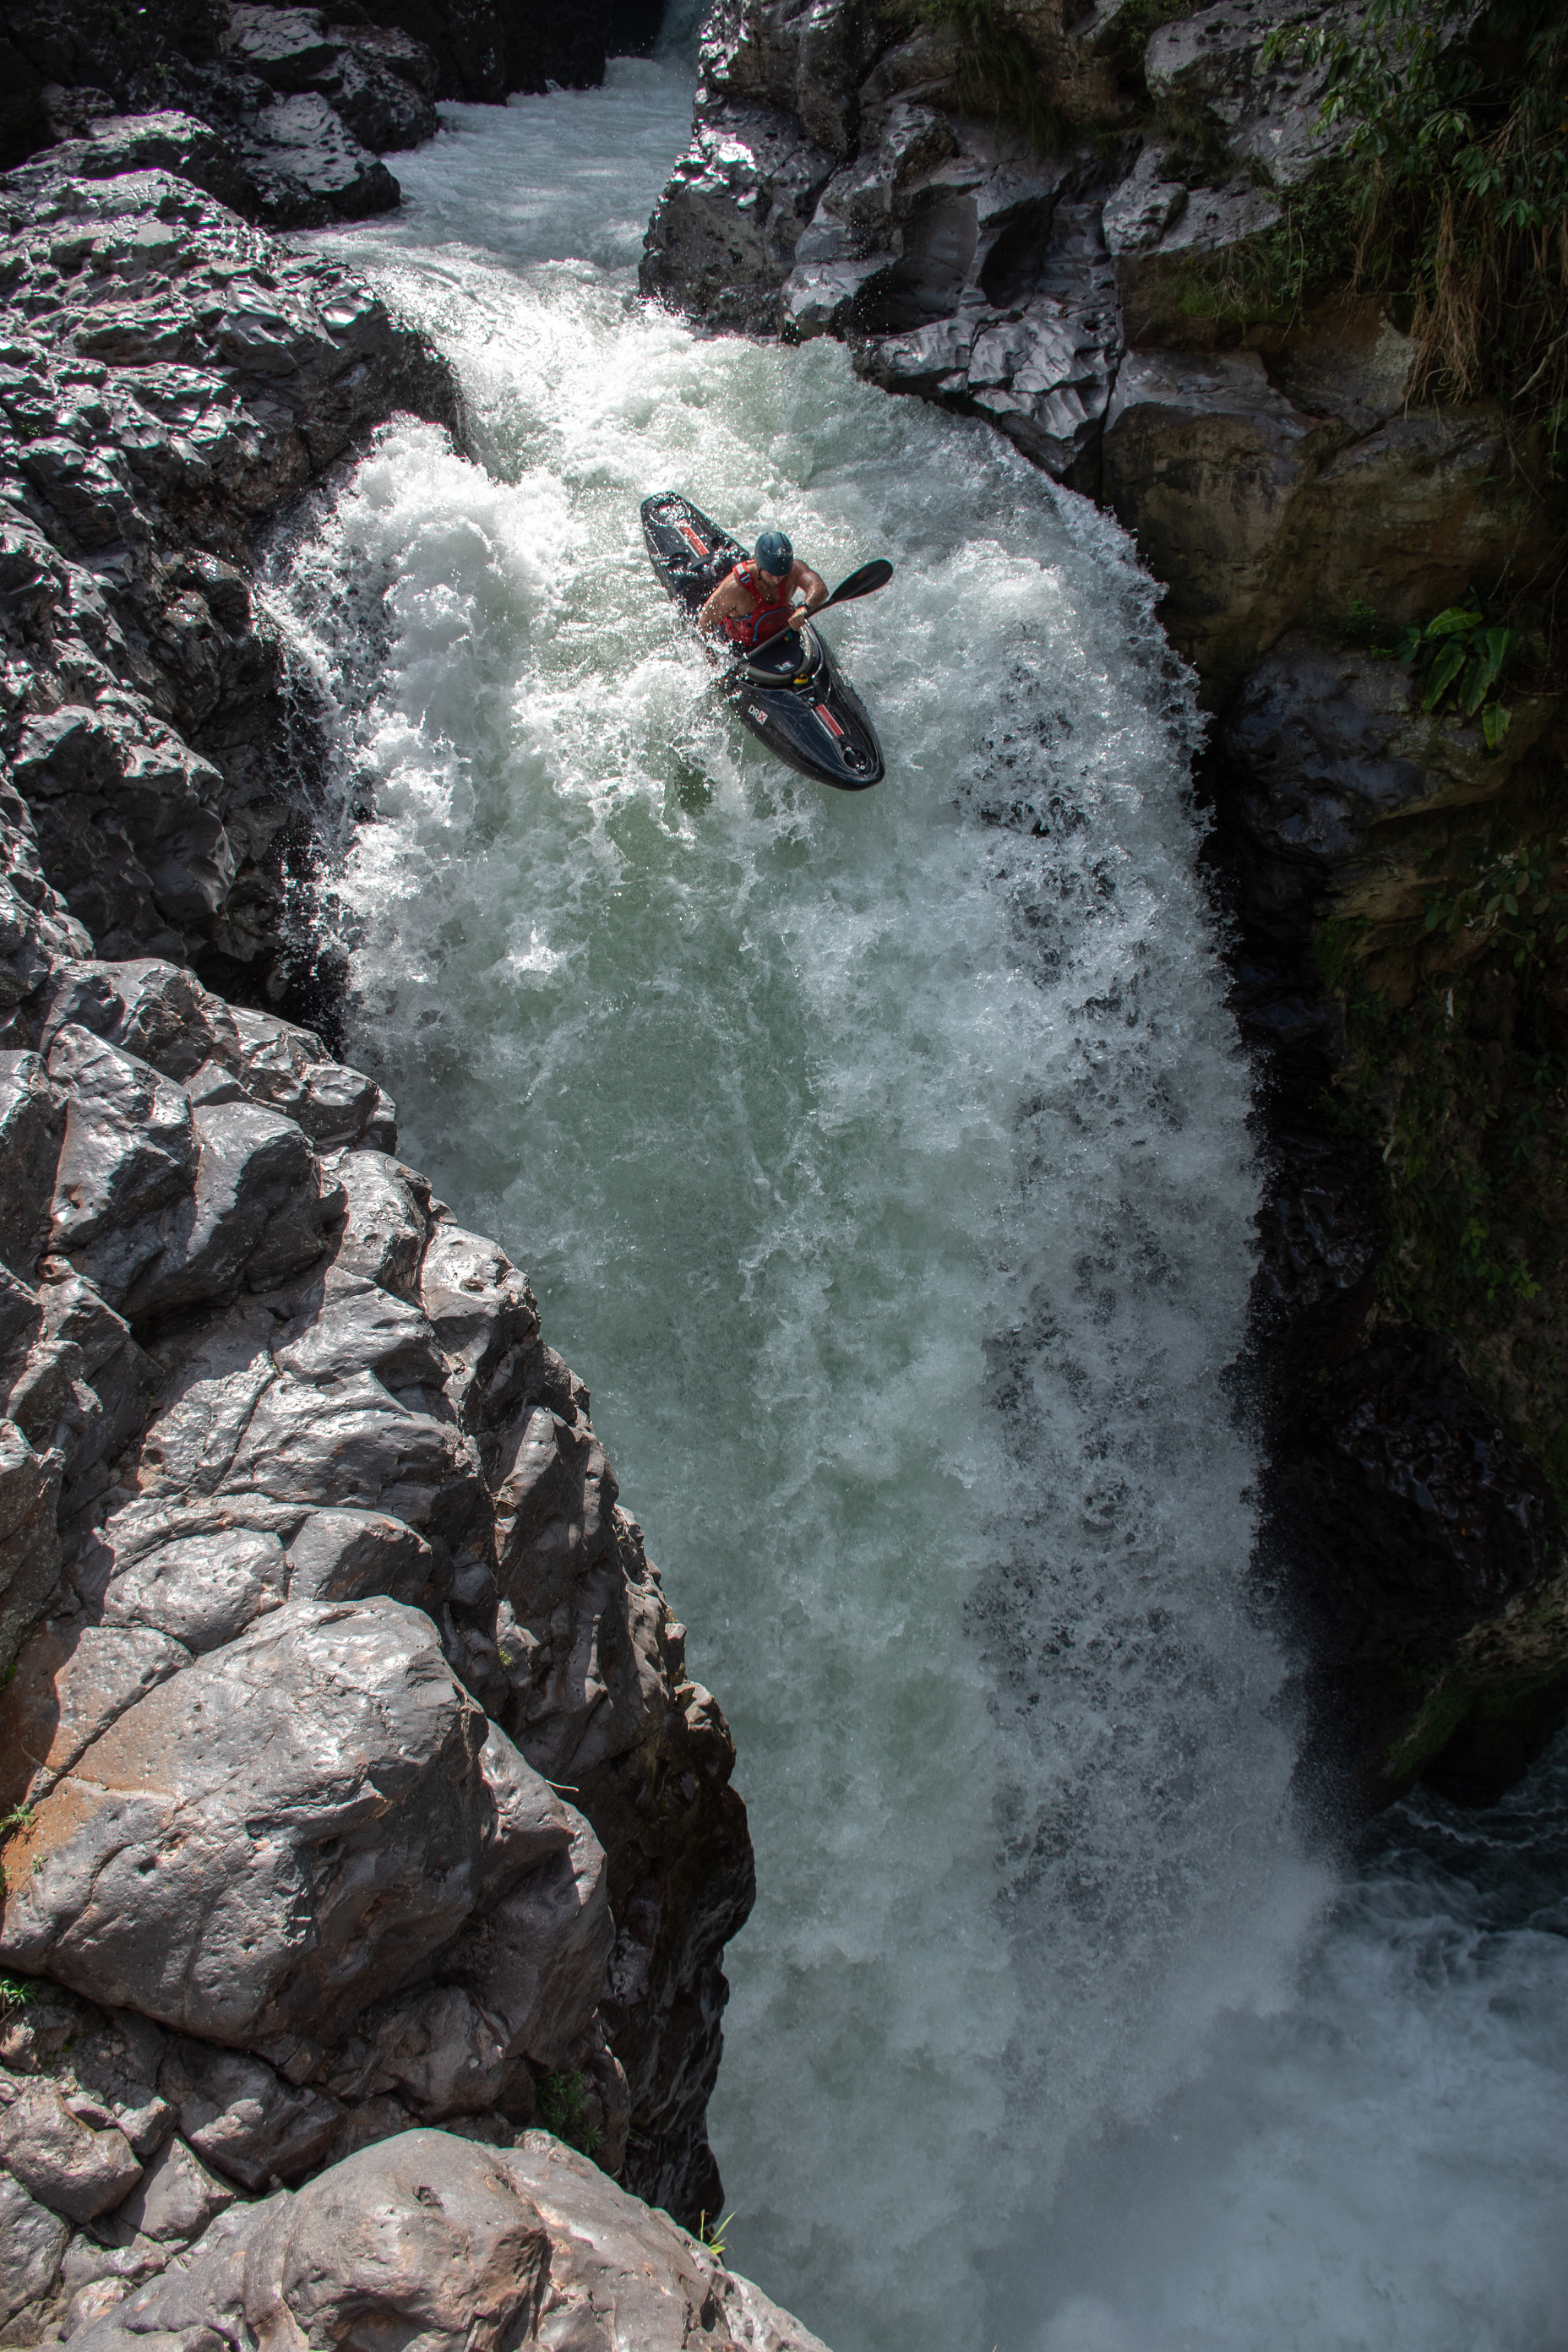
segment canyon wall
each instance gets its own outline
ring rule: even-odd
[[[349,2322],[472,2340],[621,2342],[613,2312],[637,2309],[640,2343],[811,2344],[691,2235],[721,2205],[703,2116],[719,2056],[722,1947],[751,1906],[752,1855],[723,1715],[686,1670],[683,1640],[593,1427],[586,1390],[547,1343],[526,1277],[398,1159],[394,1104],[282,1007],[332,1009],[339,975],[317,969],[310,928],[311,717],[247,572],[253,533],[395,409],[456,421],[446,368],[352,275],[252,227],[166,158],[167,114],[120,120],[110,148],[63,142],[0,180],[9,330],[0,359],[0,2325],[5,2343],[171,2334],[244,2342],[284,2324],[325,2345]]]
[[[1113,511],[1164,587],[1161,616],[1213,717],[1200,786],[1215,816],[1210,852],[1235,944],[1236,1010],[1257,1058],[1268,1164],[1248,1402],[1268,1453],[1258,1577],[1303,1651],[1316,1794],[1333,1809],[1386,1801],[1423,1774],[1460,1798],[1492,1797],[1536,1754],[1568,1705],[1568,1601],[1561,1516],[1568,1474],[1568,1369],[1557,1336],[1568,1298],[1562,1210],[1568,966],[1554,920],[1497,928],[1502,896],[1550,908],[1560,859],[1565,725],[1547,643],[1562,519],[1543,438],[1496,405],[1426,397],[1410,299],[1343,282],[1312,294],[1299,257],[1343,169],[1352,117],[1323,120],[1328,63],[1288,37],[1354,29],[1353,14],[1298,0],[1192,7],[1108,0],[1074,18],[1055,0],[914,7],[857,0],[716,0],[702,44],[693,134],[649,225],[644,289],[710,328],[846,342],[863,377],[985,420],[1047,471]],[[1503,740],[1426,698],[1394,646],[1468,593],[1522,610],[1522,677]]]

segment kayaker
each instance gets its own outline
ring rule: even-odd
[[[738,562],[704,604],[698,615],[699,626],[712,632],[722,631],[737,647],[749,651],[780,630],[795,613],[795,598],[798,593],[805,600],[799,611],[808,615],[826,603],[829,591],[822,577],[795,556],[789,538],[778,530],[767,530],[755,541],[752,557]]]

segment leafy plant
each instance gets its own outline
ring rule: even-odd
[[[5,1838],[29,1826],[33,1818],[33,1808],[26,1803],[16,1805],[0,1817],[0,1838]]]
[[[1521,420],[1540,422],[1553,450],[1568,440],[1568,14],[1558,0],[1368,0],[1365,8],[1325,25],[1277,30],[1263,46],[1265,61],[1291,52],[1329,71],[1321,121],[1344,131],[1349,205],[1355,217],[1354,279],[1409,291],[1417,348],[1412,396],[1507,397]]]
[[[1425,917],[1425,930],[1455,936],[1462,929],[1502,950],[1517,972],[1546,962],[1548,950],[1568,942],[1568,892],[1554,886],[1552,877],[1568,864],[1568,837],[1564,835],[1553,850],[1542,845],[1521,845],[1494,855],[1477,842],[1479,872],[1475,881],[1451,895],[1437,895],[1429,901]]]
[[[1498,751],[1508,731],[1512,713],[1497,699],[1503,671],[1520,642],[1519,631],[1507,626],[1489,625],[1478,602],[1474,601],[1448,607],[1425,625],[1411,624],[1399,648],[1399,658],[1413,665],[1424,710],[1436,712],[1447,703],[1468,718],[1479,715],[1488,751]]]
[[[601,2127],[586,2121],[591,2095],[581,2070],[574,2069],[550,2073],[537,2084],[536,2104],[539,2119],[544,2127],[587,2156],[593,2156],[605,2138]]]
[[[25,2009],[35,1997],[36,1989],[32,1982],[5,1974],[0,1974],[0,2015],[7,2015]]]
[[[733,2210],[710,2227],[705,2210],[700,2215],[699,2238],[717,2258],[723,2260],[728,2229],[736,2218]]]

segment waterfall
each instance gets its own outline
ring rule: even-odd
[[[341,845],[325,877],[352,958],[351,1052],[398,1096],[405,1149],[463,1219],[500,1234],[535,1284],[551,1333],[594,1387],[595,1420],[737,1738],[759,1856],[758,1910],[739,1941],[713,2134],[734,2208],[729,2254],[843,2352],[1169,2352],[1175,2347],[1540,2352],[1563,2308],[1536,2236],[1560,2163],[1543,2136],[1563,2067],[1542,2006],[1564,1947],[1529,1910],[1498,1924],[1451,1860],[1443,1809],[1407,1810],[1346,1892],[1303,1850],[1288,1805],[1293,1744],[1277,1642],[1248,1604],[1252,1456],[1227,1396],[1252,1262],[1247,1075],[1228,1021],[1186,783],[1197,720],[1126,540],[979,426],[858,384],[841,348],[704,340],[637,299],[634,264],[647,208],[687,131],[690,71],[669,57],[614,64],[605,90],[445,110],[442,137],[400,164],[405,211],[328,241],[426,326],[459,371],[473,456],[427,425],[395,422],[273,544],[268,597],[329,717]],[[709,670],[655,587],[639,543],[638,499],[679,488],[744,538],[772,521],[831,580],[886,552],[894,584],[824,625],[884,735],[887,782],[850,798],[794,778],[701,703]],[[1519,2092],[1510,2195],[1492,2194],[1487,2261],[1466,2263],[1422,2195],[1466,2167],[1442,2133],[1500,2135],[1500,2065]]]

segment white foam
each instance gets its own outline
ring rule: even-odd
[[[656,61],[615,66],[607,90],[447,111],[454,129],[400,166],[409,209],[335,242],[427,325],[461,370],[478,461],[427,425],[399,421],[273,554],[273,604],[331,706],[342,809],[374,803],[335,873],[359,996],[353,1057],[384,1072],[401,1103],[404,1148],[467,1220],[499,1234],[534,1279],[551,1337],[595,1388],[596,1421],[737,1735],[760,1864],[758,1912],[731,1951],[734,1992],[713,2127],[733,2206],[731,2255],[843,2352],[989,2345],[987,2312],[1055,2352],[1145,2352],[1205,2259],[1172,2221],[1141,2302],[1108,2212],[1125,2182],[1167,2196],[1167,2115],[1313,2028],[1292,1972],[1328,1891],[1289,1832],[1278,1654],[1246,1607],[1251,1463],[1220,1386],[1240,1339],[1254,1197],[1244,1072],[1226,1015],[1184,782],[1195,719],[1121,534],[973,425],[857,385],[843,350],[700,340],[631,294],[640,223],[684,133],[689,77]],[[709,673],[652,587],[637,523],[641,495],[680,488],[742,534],[776,520],[830,578],[888,551],[895,583],[828,625],[885,735],[888,782],[853,798],[801,782],[697,706]],[[1258,2305],[1220,2233],[1204,2291],[1239,2346]],[[1326,2290],[1314,2347],[1414,2338],[1343,2336]],[[1217,2140],[1204,2155],[1217,2185],[1242,2158]],[[1107,2210],[1069,2229],[1091,2179]],[[1450,2328],[1423,2352],[1473,2352]]]

